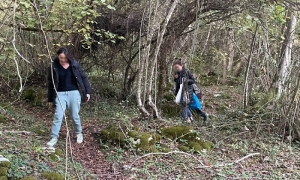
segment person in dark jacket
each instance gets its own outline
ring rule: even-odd
[[[183,120],[184,120],[189,123],[192,121],[193,121],[193,119],[191,111],[189,107],[189,102],[191,102],[193,101],[192,97],[195,92],[194,86],[195,82],[195,79],[192,73],[187,70],[182,63],[180,59],[178,59],[174,61],[173,65],[176,70],[175,77],[174,76],[175,86],[175,94],[176,96],[180,88],[180,84],[184,83],[183,84],[183,91],[187,92],[188,101],[184,101],[181,103],[182,107],[182,114]],[[207,115],[200,109],[196,109],[198,110],[194,110],[204,119],[202,120],[207,121]]]
[[[81,102],[86,102],[90,100],[91,88],[90,84],[85,73],[79,64],[75,59],[71,57],[66,48],[60,48],[57,52],[57,58],[55,58],[48,70],[48,98],[49,106],[55,106],[55,112],[52,125],[51,136],[52,139],[46,144],[52,148],[57,142],[59,135],[59,133],[63,119],[64,113],[66,109],[70,112],[75,127],[75,131],[77,138],[77,143],[83,143],[83,137],[80,116],[79,117],[80,106]]]
[[[195,82],[195,80],[193,74],[188,71],[183,65],[181,61],[182,60],[175,60],[173,64],[174,67],[176,71],[174,79],[175,83],[175,95],[177,95],[180,88],[180,86],[183,82],[183,90],[182,94],[186,93],[187,100],[186,98],[185,100],[183,96],[181,97],[181,101],[180,103],[182,107],[182,117],[185,122],[190,123],[193,119],[191,111],[189,107],[189,102],[193,101],[192,100],[193,90],[193,86],[192,86]]]

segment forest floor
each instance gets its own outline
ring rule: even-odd
[[[182,123],[180,118],[166,118],[162,121],[155,120],[151,121],[139,119],[139,114],[136,108],[131,107],[125,102],[118,104],[102,100],[83,105],[81,113],[85,139],[83,144],[76,144],[76,140],[72,130],[72,122],[68,121],[70,132],[72,152],[65,144],[67,130],[65,123],[62,127],[60,139],[56,147],[56,153],[49,152],[44,149],[46,142],[50,139],[49,134],[53,112],[44,106],[34,106],[23,101],[14,104],[8,108],[8,122],[0,125],[0,154],[11,160],[12,166],[9,172],[10,179],[20,179],[27,176],[31,176],[40,179],[40,172],[56,172],[64,175],[67,161],[69,179],[156,179],[164,180],[187,179],[292,179],[300,179],[300,150],[298,141],[290,144],[283,138],[276,134],[276,128],[270,119],[264,119],[262,114],[248,114],[239,109],[241,103],[241,90],[230,86],[212,86],[204,88],[205,100],[205,111],[210,115],[209,123],[204,123],[198,118],[192,126],[206,140],[213,142],[214,148],[210,151],[203,151],[199,153],[186,153],[178,151],[176,142],[165,140],[171,150],[169,153],[146,153],[136,152],[134,148],[107,144],[100,141],[98,135],[101,129],[111,126],[123,129],[127,132],[130,128],[138,126],[144,131],[152,131],[161,127],[178,125]]]

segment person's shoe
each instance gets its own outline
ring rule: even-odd
[[[191,122],[190,118],[187,118],[186,123],[190,124]]]
[[[81,133],[79,134],[77,134],[77,143],[80,144],[83,142],[83,134]]]
[[[58,139],[59,138],[52,138],[47,144],[47,146],[52,147],[57,143]]]
[[[190,120],[192,124],[194,121],[193,117],[190,117]]]
[[[207,122],[207,114],[205,113],[204,112],[202,118],[203,116],[203,121],[206,122]]]
[[[204,112],[200,110],[199,113],[201,117],[202,117],[204,122],[207,122],[207,114]]]

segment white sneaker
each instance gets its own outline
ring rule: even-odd
[[[79,134],[77,134],[77,143],[80,144],[83,142],[83,134],[81,133]]]
[[[191,124],[191,119],[189,117],[186,121],[186,123]]]
[[[58,139],[56,138],[52,138],[47,144],[47,146],[52,147],[57,143]]]

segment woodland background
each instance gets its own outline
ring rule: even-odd
[[[300,82],[299,45],[299,2],[294,0],[117,0],[6,0],[0,2],[0,106],[1,114],[0,153],[12,158],[12,166],[8,173],[9,179],[19,179],[27,176],[40,177],[40,172],[55,171],[55,166],[64,168],[58,172],[67,178],[82,179],[169,179],[250,179],[264,179],[299,178],[299,163],[297,156],[300,137],[299,88]],[[82,114],[88,142],[82,147],[70,143],[71,155],[67,144],[61,144],[62,157],[55,161],[47,160],[48,154],[41,149],[47,140],[52,114],[47,108],[46,89],[46,71],[60,46],[66,46],[87,72],[93,88],[92,102],[83,105]],[[170,142],[163,140],[170,150],[165,154],[142,149],[144,155],[135,153],[136,147],[122,147],[120,138],[113,137],[113,143],[108,144],[103,142],[103,129],[113,126],[124,134],[126,141],[128,133],[133,129],[142,132],[153,132],[163,127],[170,127],[181,124],[179,107],[174,104],[172,63],[175,58],[181,58],[189,69],[194,73],[197,83],[203,90],[205,111],[210,115],[210,122],[204,125],[200,119],[192,125],[195,130],[214,145],[211,151],[194,153],[195,148],[184,153],[178,150],[178,142],[174,140]],[[244,164],[233,160],[239,157],[247,157]],[[248,154],[257,156],[259,152],[259,156],[249,160]],[[63,132],[69,132],[64,126]],[[41,156],[45,159],[35,159]]]

